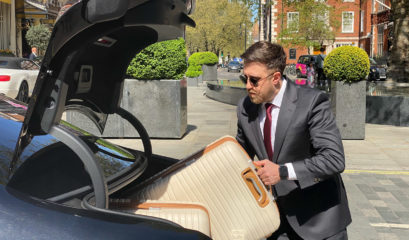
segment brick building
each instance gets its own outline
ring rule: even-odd
[[[335,48],[341,46],[349,45],[361,47],[372,57],[382,57],[388,54],[390,43],[391,31],[393,24],[390,20],[390,0],[328,0],[327,4],[335,7],[337,16],[339,16],[340,27],[335,32],[335,39],[331,39],[324,41],[323,45],[327,54]],[[280,42],[279,34],[282,29],[287,27],[288,22],[293,21],[298,21],[298,12],[285,4],[285,0],[266,0],[262,7],[262,14],[260,28],[260,39],[275,42]],[[320,49],[308,49],[304,47],[291,46],[285,49],[288,57],[288,63],[295,63],[299,56],[306,54],[318,54]]]

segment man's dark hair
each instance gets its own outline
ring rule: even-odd
[[[286,55],[282,46],[281,45],[265,41],[260,41],[255,43],[246,50],[241,56],[243,59],[245,64],[253,62],[258,62],[266,65],[268,69],[280,72],[282,75],[286,64]]]
[[[320,49],[320,52],[324,52],[325,50],[324,46],[323,48],[322,46]]]

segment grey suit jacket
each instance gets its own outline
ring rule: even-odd
[[[277,202],[281,214],[285,216],[292,227],[303,239],[323,239],[331,236],[343,230],[351,222],[351,218],[344,185],[340,175],[345,167],[344,151],[339,131],[336,125],[334,117],[330,109],[330,103],[326,94],[314,89],[296,86],[293,82],[288,81],[278,118],[275,138],[273,160],[276,164],[292,163],[298,180],[283,180],[274,186],[277,197]],[[268,158],[264,145],[258,118],[258,112],[260,105],[253,104],[247,96],[239,102],[237,110],[238,122],[238,129],[236,139],[253,159],[255,154],[260,160]]]

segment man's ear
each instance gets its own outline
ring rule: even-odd
[[[273,75],[273,84],[276,84],[281,83],[282,77],[281,73],[279,72],[275,72]]]

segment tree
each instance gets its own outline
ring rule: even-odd
[[[309,52],[311,47],[317,48],[332,43],[335,39],[335,31],[340,26],[339,15],[340,10],[336,11],[335,7],[327,4],[326,1],[307,0],[301,1],[288,1],[284,3],[290,8],[292,13],[286,15],[282,14],[281,19],[282,17],[284,25],[279,36],[280,42],[284,45],[293,45],[307,47]]]
[[[204,0],[200,1],[197,1],[196,11],[192,16],[196,23],[196,28],[188,28],[186,31],[186,37],[187,47],[190,53],[202,51],[210,51],[218,55],[222,50],[225,55],[230,54],[230,56],[238,56],[244,51],[245,37],[247,33],[246,29],[250,29],[252,25],[250,21],[251,13],[249,5],[241,1],[215,0]]]
[[[398,82],[409,82],[409,1],[405,0],[391,0],[391,11],[393,19],[394,24],[393,31],[393,38],[392,42],[391,53],[388,59],[389,66],[388,69],[387,81],[389,82],[393,81]]]
[[[51,34],[51,32],[48,26],[42,24],[38,24],[40,25],[31,26],[27,32],[26,34],[26,38],[29,44],[33,47],[37,47],[37,50],[38,48],[40,54],[45,52],[46,49],[48,45]]]

